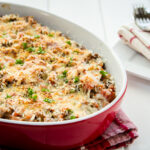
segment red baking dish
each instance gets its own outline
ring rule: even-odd
[[[113,75],[115,82],[116,86],[117,96],[111,103],[99,111],[85,117],[80,118],[76,119],[59,122],[37,122],[17,121],[4,119],[0,119],[0,145],[13,148],[28,149],[69,149],[77,147],[89,142],[104,132],[111,122],[120,106],[120,104],[125,93],[127,85],[127,81],[126,74],[120,62],[112,50],[101,40],[91,33],[82,28],[77,25],[59,17],[52,14],[48,12],[33,8],[14,4],[6,3],[0,3],[0,15],[10,14],[11,13],[18,14],[21,16],[34,16],[37,21],[43,25],[45,25],[53,29],[61,31],[66,34],[72,39],[83,45],[87,48],[95,52],[100,54],[103,58],[105,62],[107,70]]]

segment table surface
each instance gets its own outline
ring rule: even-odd
[[[114,1],[106,0],[12,0],[4,0],[2,1],[17,3],[25,5],[31,6],[49,11],[57,15],[67,19],[85,28],[93,33],[102,39],[112,48],[118,40],[117,32],[120,26],[124,24],[127,24],[133,21],[132,14],[132,9],[134,4],[138,2],[137,0],[112,0]],[[150,144],[149,140],[150,134],[150,120],[148,119],[150,116],[150,81],[144,80],[128,74],[128,86],[127,90],[122,107],[123,110],[136,125],[139,131],[139,138],[131,145],[125,149],[132,150],[150,150]],[[146,0],[143,0],[143,2],[150,5]]]

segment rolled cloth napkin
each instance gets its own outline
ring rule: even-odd
[[[136,51],[140,53],[144,56],[149,60],[150,60],[150,32],[145,32],[138,28],[135,24],[133,24],[126,26],[122,26],[119,30],[118,32],[119,36],[125,43],[126,44],[130,47]]]
[[[122,110],[119,110],[115,117],[115,119],[113,121],[103,134],[93,141],[77,149],[80,150],[107,150],[116,149],[122,147],[126,147],[134,141],[138,136],[137,129],[135,125],[130,120]]]

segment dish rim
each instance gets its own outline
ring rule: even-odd
[[[11,5],[19,7],[20,6],[25,8],[29,8],[33,9],[38,12],[45,13],[49,15],[54,15],[52,16],[59,18],[57,19],[61,19],[74,25],[85,31],[89,34],[93,35],[94,36],[108,49],[109,49],[109,53],[111,53],[117,62],[120,67],[120,72],[122,72],[123,76],[123,86],[121,90],[115,99],[110,103],[106,106],[102,108],[102,109],[95,112],[84,117],[79,118],[71,120],[58,121],[52,122],[40,122],[22,121],[12,120],[0,118],[0,123],[18,124],[19,125],[37,126],[44,126],[61,125],[70,124],[83,121],[95,117],[100,114],[104,112],[109,109],[121,99],[124,95],[126,91],[127,87],[127,76],[124,68],[121,62],[115,53],[114,53],[112,48],[111,48],[102,40],[96,35],[89,31],[83,27],[71,21],[59,16],[47,11],[48,10],[44,10],[37,8],[33,7],[24,5],[22,4],[18,4],[6,2],[0,2],[0,5],[6,4],[7,5]]]

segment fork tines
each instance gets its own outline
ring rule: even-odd
[[[150,14],[149,14],[144,6],[136,6],[138,7],[134,7],[134,17],[137,18],[145,18],[150,17]]]

